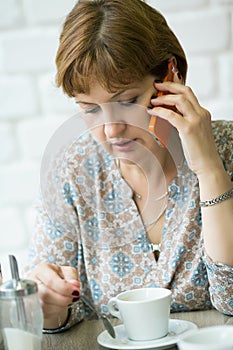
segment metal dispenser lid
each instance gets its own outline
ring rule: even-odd
[[[0,299],[12,299],[18,297],[22,297],[31,295],[37,293],[38,290],[37,283],[33,281],[25,279],[21,279],[17,281],[13,279],[6,282],[1,285],[0,286]]]

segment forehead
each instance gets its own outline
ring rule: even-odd
[[[101,101],[102,99],[111,98],[115,95],[114,94],[118,92],[118,91],[111,92],[107,90],[97,81],[93,81],[90,85],[90,89],[88,93],[81,93],[75,94],[75,99],[78,101]]]
[[[111,92],[107,90],[103,87],[101,85],[98,81],[93,81],[90,85],[90,92],[87,94],[83,93],[75,94],[75,99],[77,102],[82,101],[93,103],[107,102],[106,101],[106,100],[110,100],[121,96],[136,92],[140,93],[142,92],[149,87],[153,86],[154,77],[147,75],[143,80],[139,81],[132,82],[131,84],[127,85],[126,85],[118,90]]]

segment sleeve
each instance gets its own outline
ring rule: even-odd
[[[218,152],[223,163],[224,167],[228,174],[231,179],[231,180],[233,184],[233,121],[214,121],[213,124],[213,132]]]
[[[215,262],[208,256],[206,254],[204,259],[207,269],[208,278],[210,286],[209,289],[211,300],[214,307],[219,311],[225,314],[233,316],[233,267],[220,263]]]
[[[57,160],[48,166],[48,171],[46,167],[42,168],[44,172],[41,176],[40,196],[35,204],[36,216],[34,231],[30,241],[28,260],[28,264],[25,268],[24,272],[26,275],[35,268],[36,265],[42,262],[46,262],[59,265],[73,266],[79,270],[79,275],[83,275],[81,270],[84,268],[78,213],[76,206],[76,202],[79,195],[77,189],[72,183],[72,178],[69,176],[74,172],[67,164],[67,162],[60,162],[58,158]],[[56,333],[67,329],[79,322],[84,318],[84,310],[82,302],[80,301],[72,305],[69,311],[69,316],[65,325],[55,330],[44,330],[45,333]]]
[[[211,300],[214,307],[219,311],[225,314],[233,316],[233,267],[220,263],[214,261],[208,256],[206,254],[204,259],[206,264],[209,282],[210,286],[209,288]],[[233,183],[233,121],[215,121],[213,131],[215,138],[217,147],[224,166]]]
[[[78,224],[74,225],[74,221],[76,214],[74,208],[70,205],[66,205],[65,218],[60,217],[60,221],[58,218],[51,218],[43,206],[41,197],[36,204],[36,210],[37,214],[36,219],[35,228],[30,242],[28,260],[28,264],[25,268],[25,273],[26,275],[35,268],[36,265],[42,262],[46,262],[59,265],[70,266],[77,268],[82,264],[82,257],[80,254],[81,249],[80,248],[81,243],[79,242],[78,237],[79,236],[77,232]],[[43,333],[56,333],[61,332],[69,328],[83,319],[85,314],[82,302],[78,301],[71,306],[69,310],[69,316],[65,325],[55,330],[44,330]],[[67,222],[67,218],[68,216],[72,217],[72,221]]]

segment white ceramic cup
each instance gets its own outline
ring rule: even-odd
[[[164,288],[141,288],[123,292],[110,299],[108,303],[109,312],[114,316],[118,318],[123,322],[128,338],[136,341],[151,340],[163,337],[168,333],[168,327],[170,311],[171,295],[171,291]]]
[[[215,326],[207,327],[190,331],[179,340],[177,345],[179,350],[233,350],[233,326],[229,325],[224,325],[222,326]]]

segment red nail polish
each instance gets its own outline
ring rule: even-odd
[[[75,297],[77,298],[73,298],[72,303],[74,303],[78,301],[79,299],[79,297]]]
[[[74,296],[79,297],[80,295],[79,291],[73,291],[72,294]]]

